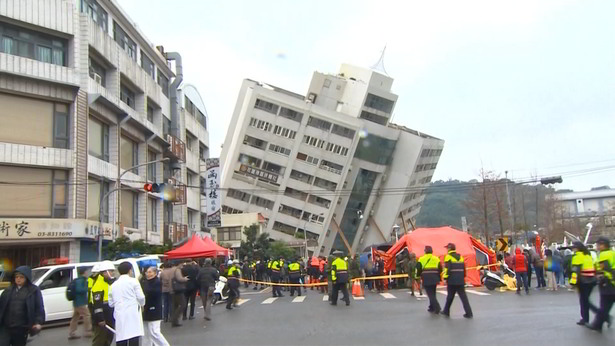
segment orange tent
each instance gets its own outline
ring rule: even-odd
[[[180,247],[172,250],[165,253],[167,259],[201,258],[206,257],[228,256],[229,250],[218,245],[208,237],[202,238],[195,234],[193,237]]]
[[[447,226],[448,227],[430,228],[419,228],[412,232],[403,236],[387,251],[387,255],[385,261],[385,269],[388,271],[395,269],[395,255],[407,247],[409,252],[415,253],[418,258],[424,254],[424,248],[428,245],[432,247],[434,255],[439,256],[442,262],[447,252],[446,245],[453,242],[456,246],[456,251],[464,257],[467,268],[474,267],[477,265],[476,250],[480,251],[486,254],[488,258],[489,264],[495,263],[495,254],[485,246],[469,234]],[[476,268],[467,270],[466,282],[476,286],[480,286],[480,274]]]

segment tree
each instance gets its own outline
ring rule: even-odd
[[[272,242],[269,250],[269,254],[271,258],[278,258],[282,257],[286,259],[292,258],[292,257],[296,255],[296,254],[295,250],[290,247],[285,243],[281,241],[276,241]]]
[[[266,257],[268,254],[270,245],[269,238],[269,233],[264,233],[258,234],[259,226],[258,224],[254,224],[244,227],[243,232],[247,240],[242,240],[240,247],[238,251],[239,258],[247,257],[252,259],[257,257],[262,258]]]
[[[122,236],[104,246],[103,247],[104,258],[113,260],[116,259],[122,254],[162,254],[172,249],[172,243],[168,242],[162,245],[151,245],[142,240],[131,241],[127,236]]]

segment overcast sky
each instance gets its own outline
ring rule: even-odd
[[[212,157],[219,154],[242,80],[248,78],[262,81],[305,95],[313,71],[336,73],[343,62],[368,67],[374,64],[386,43],[385,69],[395,79],[392,91],[399,95],[393,122],[445,139],[446,143],[434,179],[474,179],[481,168],[509,173],[514,179],[524,179],[532,175],[564,174],[564,183],[558,187],[583,190],[602,185],[615,185],[615,0],[543,1],[457,1],[211,1],[117,0],[152,43],[182,54],[186,81],[197,86],[207,107]],[[600,173],[591,173],[598,168],[606,168]]]

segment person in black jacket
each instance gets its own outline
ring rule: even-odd
[[[20,266],[15,270],[11,279],[11,286],[4,290],[0,298],[0,345],[5,346],[25,346],[29,333],[34,334],[39,332],[45,320],[45,311],[41,292],[39,288],[31,282],[32,272],[30,268],[26,266]]]
[[[186,305],[183,311],[183,320],[187,320],[188,304],[190,304],[190,311],[189,318],[190,320],[194,319],[196,294],[198,289],[198,283],[196,279],[198,274],[199,268],[196,262],[192,261],[184,266],[182,270],[182,274],[189,279],[186,285],[185,295],[186,299]]]
[[[219,271],[212,266],[212,261],[209,257],[205,261],[204,267],[200,269],[197,279],[200,285],[200,295],[205,312],[204,320],[211,321],[211,303],[208,303],[208,299],[213,295],[215,284],[219,277]]]
[[[141,281],[141,285],[145,296],[145,304],[143,310],[143,321],[145,322],[144,331],[143,345],[168,346],[170,345],[160,331],[160,326],[162,318],[162,284],[160,280],[157,276],[157,271],[156,267],[152,266],[145,269],[145,274]]]

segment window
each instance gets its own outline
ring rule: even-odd
[[[81,12],[88,14],[89,17],[102,28],[103,31],[107,32],[108,21],[107,12],[99,6],[96,0],[81,0]]]
[[[286,187],[284,194],[286,196],[287,196],[304,201],[305,201],[308,196],[308,194],[302,191],[297,190],[289,187]]]
[[[324,147],[325,141],[321,139],[319,139],[315,137],[305,135],[304,138],[304,143],[317,148],[321,149]]]
[[[308,120],[307,126],[311,126],[322,130],[328,131],[331,129],[332,123],[329,122],[321,119],[315,118],[310,116]]]
[[[196,138],[190,134],[191,133],[186,132],[186,149],[190,151],[193,151],[196,140]]]
[[[303,153],[298,153],[297,155],[297,159],[308,163],[313,165],[317,165],[319,161],[317,158],[315,158]]]
[[[2,39],[0,46],[0,52],[32,59],[47,63],[63,66],[67,66],[68,41],[64,39],[41,33],[5,23],[0,22],[0,36]]]
[[[114,39],[123,50],[135,61],[137,57],[136,44],[118,24],[114,21]]]
[[[292,170],[290,176],[291,179],[297,180],[303,182],[307,184],[312,184],[313,178],[314,177],[310,175],[296,170]]]
[[[149,75],[155,80],[155,71],[156,69],[154,64],[151,59],[149,59],[147,55],[141,49],[141,66],[148,74]]]
[[[331,201],[327,199],[319,197],[314,195],[310,195],[308,202],[322,207],[329,208],[331,204]]]
[[[274,205],[274,202],[270,200],[260,197],[256,196],[252,196],[252,198],[250,204],[254,205],[268,209],[272,209]]]
[[[297,132],[280,126],[278,126],[276,125],[273,132],[276,135],[287,138],[291,139],[295,139],[296,133]]]
[[[225,205],[222,205],[222,213],[225,214],[242,214],[243,212],[243,211],[229,207]]]
[[[158,230],[157,213],[157,203],[156,199],[150,198],[148,198],[148,211],[149,221],[150,231],[155,232],[159,231]]]
[[[88,142],[89,154],[105,161],[109,162],[109,126],[99,121],[90,116],[88,124]]]
[[[336,174],[341,175],[343,168],[343,166],[326,160],[322,160],[320,167],[321,169],[329,171]]]
[[[126,86],[125,84],[121,83],[120,86],[120,100],[130,107],[130,108],[135,109],[135,93]]]
[[[296,231],[296,227],[292,226],[279,222],[275,221],[273,226],[273,230],[279,231],[293,236]]]
[[[337,187],[337,184],[333,182],[323,179],[316,177],[314,183],[314,185],[331,191],[335,191]]]
[[[147,178],[149,181],[156,182],[157,172],[156,168],[157,164],[158,163],[152,163],[147,165]],[[157,155],[155,151],[148,150],[148,162],[151,162],[156,160],[157,159]]]
[[[376,123],[382,125],[386,125],[386,124],[388,120],[387,118],[370,112],[365,111],[361,111],[360,118]]]
[[[269,144],[269,151],[277,153],[285,156],[289,156],[291,152],[291,150],[274,144]]]
[[[244,135],[244,139],[243,144],[244,144],[263,150],[266,148],[267,144],[268,143],[258,138],[253,137],[248,135]]]
[[[106,70],[104,66],[91,57],[89,57],[89,76],[102,86],[106,88]]]
[[[149,99],[148,98],[148,103],[146,107],[147,116],[147,120],[152,123],[154,122],[154,107],[149,103]]]
[[[194,186],[195,180],[195,174],[190,172],[191,171],[187,171],[187,185],[190,186]]]
[[[353,139],[355,135],[355,131],[345,127],[335,124],[334,124],[331,132],[338,135],[351,139]]]
[[[302,122],[303,113],[298,112],[284,107],[281,107],[280,111],[279,116],[298,122]]]
[[[69,118],[68,113],[69,109],[67,104],[59,103],[54,103],[49,101],[23,97],[0,93],[0,117],[1,121],[0,130],[0,141],[5,142],[38,146],[53,147],[65,149],[69,149]]]
[[[162,92],[165,96],[169,97],[169,80],[158,68],[157,73],[157,82],[160,87],[161,87],[162,91]]]
[[[138,228],[138,194],[134,192],[126,190],[121,190],[121,222],[124,227],[134,228]]]
[[[249,126],[254,127],[261,130],[268,132],[270,132],[272,128],[273,127],[271,123],[255,118],[251,118],[249,125]]]
[[[323,85],[324,88],[329,88],[331,84],[331,80],[329,79],[325,79]]]
[[[254,167],[260,167],[261,163],[261,160],[256,158],[249,155],[244,154],[240,154],[238,160],[240,162],[243,164]]]
[[[68,176],[67,171],[2,165],[0,168],[0,176],[2,180],[13,184],[0,184],[0,196],[12,196],[15,198],[4,198],[0,199],[0,217],[33,217],[56,218],[67,218],[67,201],[68,197],[67,192]]]
[[[264,161],[262,168],[264,170],[281,175],[283,175],[285,170],[285,168],[279,165],[266,161]]]
[[[242,231],[241,226],[237,226],[235,227],[222,227],[218,228],[217,234],[218,238],[217,240],[220,241],[226,241],[241,240]]]
[[[40,288],[41,290],[45,290],[55,288],[59,288],[68,287],[68,286],[72,279],[73,267],[57,269],[48,276],[46,280],[41,283]]]
[[[257,99],[255,103],[255,108],[263,110],[272,114],[277,114],[279,107],[279,106],[270,102],[264,101],[260,99]]]
[[[88,216],[86,217],[90,220],[99,221],[100,206],[101,200],[109,191],[109,183],[98,179],[92,178],[88,178],[88,199],[87,210]],[[109,222],[109,198],[107,198],[103,201],[102,220],[104,222]]]
[[[201,144],[199,144],[199,156],[201,160],[205,160],[207,159],[209,155],[208,154],[208,149],[205,145]]]
[[[248,202],[250,199],[251,195],[241,191],[230,188],[227,192],[227,197],[239,200],[244,202]]]
[[[120,168],[126,170],[138,164],[138,144],[133,141],[125,136],[121,136],[120,143],[121,148],[120,153]],[[138,174],[137,167],[133,171],[134,174]]]
[[[365,101],[365,106],[371,108],[390,114],[391,114],[394,105],[394,101],[389,100],[372,94],[368,94]]]
[[[360,139],[354,156],[359,159],[382,165],[386,165],[390,164],[396,145],[396,140],[391,140],[374,135],[368,133],[367,137]]]
[[[164,115],[162,116],[163,120],[163,134],[165,135],[170,133],[171,125],[171,120],[165,116]]]
[[[348,152],[348,148],[346,148],[337,144],[329,143],[327,143],[326,150],[335,154],[339,155],[346,156]]]

